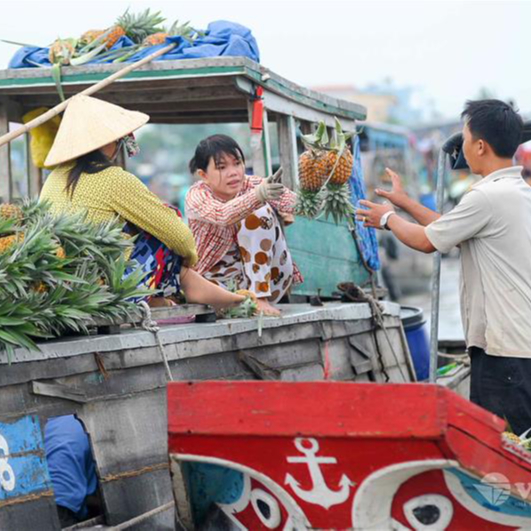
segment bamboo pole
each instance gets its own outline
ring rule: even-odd
[[[175,47],[177,43],[173,43],[149,55],[137,62],[133,63],[91,86],[79,93],[83,95],[91,95],[108,86],[118,79],[123,77],[132,71],[150,62],[156,58],[167,53]],[[32,129],[41,125],[64,111],[68,105],[72,97],[71,97],[51,109],[45,113],[14,130],[0,137],[0,146],[10,142],[21,135],[26,133]]]

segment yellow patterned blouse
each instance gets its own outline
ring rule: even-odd
[[[136,177],[117,166],[110,167],[94,174],[83,174],[79,180],[72,198],[65,191],[68,173],[73,163],[66,163],[55,168],[45,181],[39,199],[49,201],[53,211],[59,213],[85,210],[88,214],[88,220],[95,223],[105,222],[117,217],[123,221],[127,221],[157,238],[175,253],[183,258],[187,266],[193,266],[197,261],[195,242],[188,226],[169,208]]]

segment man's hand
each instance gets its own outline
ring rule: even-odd
[[[284,192],[284,187],[281,183],[281,179],[283,172],[282,166],[275,173],[275,174],[269,177],[264,179],[255,189],[255,193],[258,199],[263,203],[274,200],[278,200]]]
[[[382,197],[388,200],[393,204],[398,207],[402,208],[407,201],[409,197],[402,187],[401,180],[400,176],[390,169],[386,168],[386,174],[391,178],[392,186],[392,191],[387,191],[380,189],[376,189],[375,192],[377,195]]]
[[[372,227],[377,229],[381,229],[380,222],[382,216],[387,212],[394,210],[392,206],[388,204],[379,204],[371,202],[367,200],[360,200],[359,204],[366,208],[364,209],[356,209],[356,219],[363,222],[365,227]]]

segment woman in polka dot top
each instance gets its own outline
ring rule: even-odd
[[[296,196],[291,190],[269,179],[245,175],[244,155],[239,145],[231,138],[225,135],[213,135],[201,141],[190,164],[191,172],[197,174],[201,180],[191,187],[186,197],[185,204],[186,215],[199,250],[199,261],[195,267],[197,271],[212,282],[219,285],[249,290],[257,296],[259,308],[267,315],[280,315],[279,310],[271,305],[281,300],[293,283],[301,282],[302,278],[293,262],[278,217],[291,224]]]

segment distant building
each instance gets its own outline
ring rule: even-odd
[[[360,104],[367,108],[367,120],[373,122],[389,122],[392,118],[392,108],[396,106],[397,100],[395,96],[391,94],[378,94],[370,92],[358,90],[353,85],[330,85],[328,86],[320,86],[312,87],[313,90],[327,94],[331,96]]]

